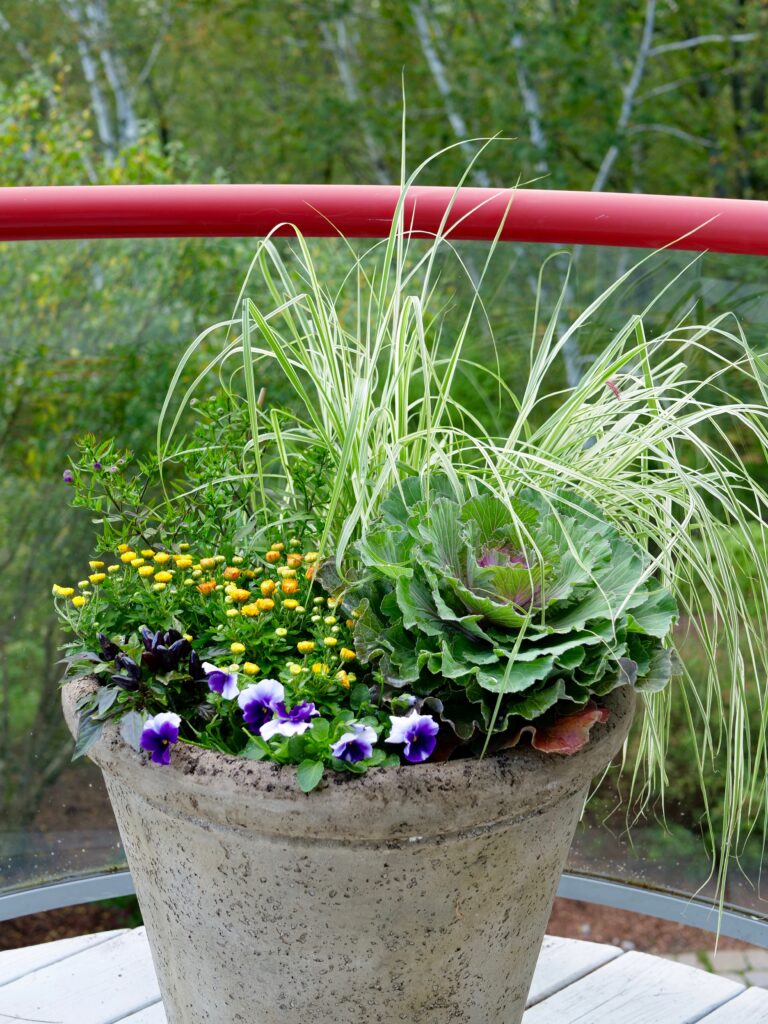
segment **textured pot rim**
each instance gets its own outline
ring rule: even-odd
[[[585,789],[593,777],[604,770],[621,747],[630,726],[636,700],[634,690],[624,685],[603,699],[610,717],[592,728],[588,744],[574,755],[545,754],[526,746],[480,760],[471,758],[445,762],[372,769],[362,775],[328,772],[319,788],[306,796],[297,787],[294,767],[255,761],[181,743],[174,747],[170,766],[153,765],[146,754],[134,751],[122,738],[117,724],[108,723],[88,755],[106,775],[154,804],[163,805],[170,813],[273,834],[332,839],[350,838],[350,830],[364,840],[407,838],[411,842],[426,836],[487,828],[545,812],[547,808]],[[98,686],[93,678],[66,683],[61,692],[64,711],[71,733],[76,731],[76,702]],[[379,824],[376,815],[377,807],[387,812]]]

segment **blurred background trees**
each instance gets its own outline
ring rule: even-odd
[[[407,99],[409,168],[445,146],[500,133],[471,172],[471,184],[507,186],[535,182],[538,187],[768,198],[767,5],[740,0],[637,0],[621,4],[604,0],[372,0],[4,0],[0,4],[0,186],[184,181],[397,182],[403,85]],[[29,874],[34,822],[70,756],[58,706],[56,648],[61,641],[48,606],[51,582],[77,578],[89,552],[89,524],[68,510],[61,475],[74,437],[86,430],[141,451],[152,445],[158,407],[179,353],[203,326],[229,313],[252,248],[249,239],[0,244],[0,817],[0,862]],[[761,346],[768,316],[763,295],[764,261],[706,257],[654,313],[666,317],[735,309]],[[529,245],[501,252],[483,292],[510,382],[524,369],[536,274],[551,248]],[[563,374],[568,381],[614,321],[642,307],[647,296],[688,258],[666,255],[584,333]],[[568,317],[635,258],[620,251],[581,250],[567,299]],[[689,863],[701,812],[689,774],[690,760],[681,741],[672,782],[680,805],[675,841]],[[469,144],[451,149],[426,169],[422,183],[454,184],[476,147]],[[471,291],[458,274],[445,273],[445,301],[467,302]],[[479,363],[490,356],[490,339],[480,323],[474,343]],[[558,292],[566,266],[562,260],[551,268],[550,299]],[[482,408],[494,404],[475,380],[464,383]],[[324,243],[329,267],[344,254]]]

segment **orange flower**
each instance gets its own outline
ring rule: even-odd
[[[266,553],[265,558],[267,562],[271,563],[275,563],[279,561],[281,557],[280,552],[271,550]]]
[[[312,580],[314,576],[316,566],[312,565],[307,568],[305,575],[305,579]]]
[[[234,567],[226,567],[223,572],[223,577],[228,580],[232,581],[236,580],[240,577],[241,573],[241,569]]]
[[[210,580],[203,583],[197,585],[197,588],[202,595],[207,595],[214,591],[216,587],[216,581]]]
[[[281,590],[287,594],[295,594],[299,589],[298,581],[292,578],[285,578],[281,584]]]
[[[288,567],[294,569],[298,568],[301,564],[303,560],[303,556],[299,553],[289,553],[286,560]]]

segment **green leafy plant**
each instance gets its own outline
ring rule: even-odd
[[[365,609],[355,626],[355,646],[362,660],[378,662],[385,685],[433,698],[430,704],[455,731],[457,742],[478,738],[477,751],[486,751],[494,732],[516,741],[523,721],[549,725],[623,684],[649,693],[664,688],[673,670],[670,650],[664,644],[678,612],[671,594],[647,575],[652,560],[585,503],[564,496],[552,503],[529,491],[507,503],[489,492],[459,499],[445,476],[407,479],[382,502],[381,515],[358,544],[365,582],[348,590],[355,600],[365,594]],[[586,741],[587,730],[555,747],[552,729],[542,738],[532,729],[536,746],[568,752]]]

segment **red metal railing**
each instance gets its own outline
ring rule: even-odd
[[[306,236],[383,237],[388,233],[400,189],[395,186],[339,185],[135,185],[127,186],[60,186],[0,188],[0,240],[138,237],[263,236],[281,222],[295,223]],[[507,241],[657,248],[669,245],[680,249],[768,255],[768,202],[742,200],[607,193],[465,188],[459,190],[448,219],[452,239],[487,240],[494,238],[512,197],[500,238]],[[452,188],[413,186],[406,200],[406,219],[416,232],[435,233],[455,192]]]

